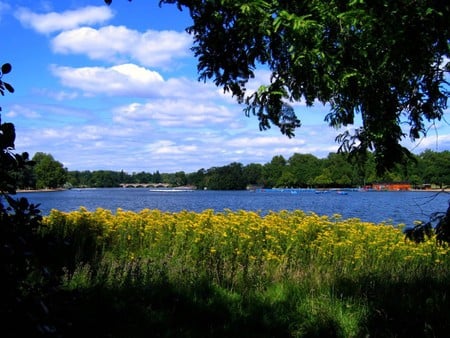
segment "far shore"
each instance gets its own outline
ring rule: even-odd
[[[55,189],[19,189],[15,192],[20,193],[26,193],[43,192],[55,192],[64,191],[68,189],[62,188],[57,188]]]
[[[19,189],[15,192],[20,193],[26,193],[45,192],[59,192],[69,190],[71,189],[61,188],[56,188],[54,189]],[[400,190],[403,192],[450,192],[450,188],[445,188],[441,189],[418,189]],[[76,189],[93,189],[91,188],[73,188]],[[384,191],[391,191],[395,192],[395,190],[381,190]],[[376,190],[372,190],[370,191],[374,191]]]

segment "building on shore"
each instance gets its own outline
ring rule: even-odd
[[[372,190],[379,191],[408,191],[412,189],[411,184],[407,182],[381,182],[379,183],[373,183],[371,187]]]

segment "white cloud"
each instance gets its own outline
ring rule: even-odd
[[[407,140],[403,142],[406,147],[411,151],[415,153],[420,153],[428,149],[438,152],[448,149],[450,149],[450,135],[448,134],[438,135],[440,134],[429,134],[429,135],[413,142]]]
[[[169,66],[173,59],[190,55],[189,50],[192,41],[188,34],[184,32],[166,31],[158,31],[150,30],[143,33],[121,26],[108,26],[96,29],[89,27],[84,27],[62,32],[52,40],[52,47],[55,52],[67,54],[82,54],[87,55],[91,59],[122,62],[124,60],[132,59],[146,66]]]
[[[63,129],[56,129],[50,128],[46,128],[41,130],[42,134],[42,138],[48,140],[61,140],[62,138],[66,138],[70,135],[68,131]]]
[[[84,67],[78,68],[54,65],[51,66],[51,72],[58,77],[63,85],[71,88],[81,90],[88,95],[101,95],[129,97],[154,98],[177,98],[192,102],[193,105],[198,106],[200,102],[211,102],[219,100],[223,104],[227,103],[226,98],[217,92],[212,84],[207,84],[184,78],[170,78],[166,80],[157,72],[143,67],[132,64],[122,64],[117,66],[107,67]],[[214,104],[219,106],[216,110],[223,111],[224,107],[216,102]],[[199,109],[205,109],[200,104]]]
[[[26,27],[30,27],[40,33],[46,34],[58,31],[73,29],[85,25],[89,25],[103,23],[107,21],[113,17],[113,13],[109,7],[105,6],[88,6],[75,10],[68,10],[61,13],[53,12],[42,14],[38,14],[33,12],[27,8],[19,8],[15,14],[16,18]]]
[[[178,144],[176,142],[169,140],[159,140],[155,142],[146,146],[146,150],[153,154],[160,155],[171,155],[169,156],[178,155],[190,156],[198,151],[198,147],[194,145]]]
[[[178,100],[161,99],[152,101],[147,103],[132,103],[128,105],[116,108],[114,111],[113,120],[118,123],[124,124],[147,123],[155,123],[160,126],[165,127],[209,128],[219,125],[233,128],[238,117],[236,113],[229,108],[212,103],[192,101],[182,99]]]
[[[60,102],[63,101],[76,99],[79,96],[77,92],[73,91],[69,92],[63,90],[55,91],[51,90],[47,88],[35,88],[32,92],[38,95],[47,97],[55,100]]]
[[[51,128],[55,126],[55,124],[59,126],[72,125],[77,125],[88,122],[96,119],[95,111],[84,107],[72,106],[60,103],[40,103],[36,102],[28,103],[24,102],[19,104],[13,104],[5,108],[5,115],[14,120],[12,121],[18,126],[25,126],[39,128]],[[46,97],[44,101],[49,101]]]
[[[335,135],[335,131],[330,128],[327,130],[323,130],[320,136],[312,137],[315,133],[315,129],[320,127],[309,126],[300,128],[297,137],[291,138],[281,134],[275,135],[275,130],[271,132],[270,131],[260,132],[247,130],[245,134],[238,135],[228,139],[223,144],[223,148],[230,154],[237,154],[240,162],[269,162],[271,158],[268,157],[268,154],[285,156],[286,160],[295,153],[314,154],[319,157],[323,157],[327,156],[329,152],[337,152],[338,145],[333,143]]]
[[[250,145],[253,147],[261,147],[274,146],[278,147],[282,146],[300,146],[306,142],[301,139],[297,138],[293,138],[289,139],[288,137],[280,135],[281,136],[271,136],[249,137],[237,137],[228,142],[228,145],[233,146]]]
[[[102,67],[86,67],[76,68],[53,65],[51,68],[52,73],[60,79],[63,85],[82,90],[88,93],[98,94],[130,96],[152,96],[157,92],[164,80],[160,74],[142,67],[132,64],[123,64],[108,68]]]
[[[37,119],[41,117],[40,113],[34,109],[20,105],[15,104],[17,105],[10,106],[12,107],[7,111],[6,116],[9,118],[14,118],[23,117],[27,119]]]
[[[71,170],[93,170],[106,169],[132,171],[146,171],[159,170],[163,172],[171,172],[180,171],[193,172],[203,168],[226,165],[234,161],[244,163],[268,163],[274,155],[282,155],[287,159],[294,153],[312,153],[323,152],[323,156],[336,149],[330,149],[324,152],[324,148],[329,147],[323,134],[319,143],[314,139],[309,139],[310,129],[306,127],[301,137],[290,139],[282,135],[274,135],[276,131],[262,132],[255,130],[242,130],[236,135],[230,135],[227,123],[221,130],[208,122],[204,124],[205,129],[193,128],[188,125],[184,128],[153,126],[143,123],[139,120],[130,121],[128,126],[117,121],[109,120],[101,124],[73,125],[68,124],[59,128],[53,127],[45,128],[28,126],[26,131],[19,125],[21,135],[18,146],[23,147],[32,154],[37,151],[43,151],[51,154]],[[130,111],[138,112],[143,105],[130,106]],[[181,123],[185,115],[180,115]]]

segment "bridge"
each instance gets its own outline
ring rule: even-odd
[[[164,183],[122,183],[119,185],[123,188],[167,188],[171,185]]]

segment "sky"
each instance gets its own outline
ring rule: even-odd
[[[341,132],[328,126],[324,119],[330,109],[320,103],[308,108],[301,101],[293,106],[303,125],[290,140],[275,127],[267,131],[259,131],[257,117],[246,117],[241,104],[211,82],[198,82],[197,61],[191,50],[193,39],[184,30],[192,23],[187,11],[180,11],[173,5],[158,6],[158,0],[114,0],[112,6],[106,6],[103,0],[0,0],[1,63],[12,63],[13,71],[2,79],[14,86],[16,92],[3,96],[0,101],[2,122],[13,122],[16,128],[16,152],[27,152],[32,156],[37,152],[49,153],[69,170],[102,170],[173,173],[179,171],[188,173],[238,162],[244,165],[251,163],[269,163],[274,156],[281,155],[287,159],[295,153],[310,154],[322,159],[339,148],[334,138]],[[449,110],[445,112],[445,119],[432,125],[427,138],[414,143],[405,140],[404,145],[415,153],[428,149],[439,151],[450,150]],[[254,89],[268,81],[269,73],[261,68],[247,88]]]

